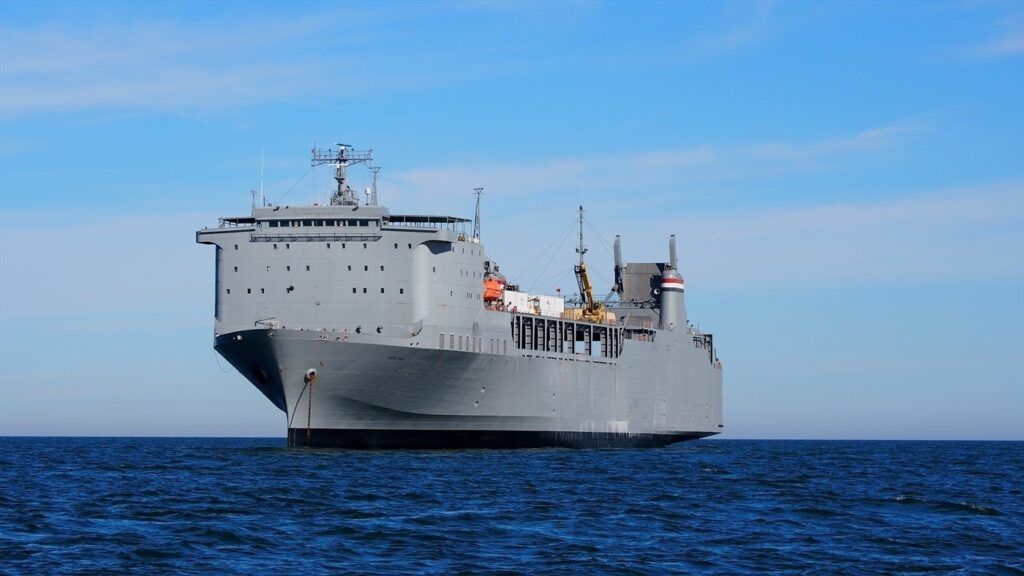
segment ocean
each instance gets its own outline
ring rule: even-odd
[[[707,440],[645,450],[365,451],[284,448],[284,439],[25,438],[0,438],[0,572],[7,574],[258,574],[821,574],[850,573],[1024,574],[1024,442],[782,441]]]

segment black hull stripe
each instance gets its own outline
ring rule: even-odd
[[[294,447],[326,447],[368,449],[469,449],[492,448],[500,449],[553,447],[576,448],[635,448],[658,447],[712,435],[712,433],[652,434],[601,433],[595,432],[517,431],[423,430],[341,429],[310,429],[308,444],[306,428],[290,428],[288,432],[288,445]]]

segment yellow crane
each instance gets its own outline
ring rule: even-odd
[[[602,323],[609,319],[603,303],[596,301],[587,271],[587,267],[584,261],[584,255],[587,251],[583,241],[583,218],[584,210],[581,204],[579,210],[579,245],[577,249],[579,256],[579,262],[574,268],[584,308],[578,309],[578,314],[572,315],[586,321]]]

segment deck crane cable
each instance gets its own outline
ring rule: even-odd
[[[605,249],[606,253],[614,259],[614,256],[611,247],[611,243],[608,242],[596,227],[591,224],[588,219],[584,217],[584,221],[591,231],[595,233],[601,241],[601,246]]]
[[[312,164],[302,175],[299,179],[295,181],[292,185],[274,204],[279,204],[309,173],[314,167]]]
[[[558,256],[562,247],[570,235],[567,229],[567,233],[563,235],[562,239],[558,246],[551,254],[544,266],[536,276],[530,286],[530,291],[532,292],[540,278],[546,271],[556,256]]]
[[[549,277],[542,282],[538,283],[539,288],[542,292],[547,288],[545,287],[552,285],[555,281],[560,279],[564,276],[573,274],[570,270],[566,269],[560,269],[557,273]]]
[[[550,249],[557,243],[562,236],[569,233],[572,229],[574,222],[571,222],[562,232],[555,237],[547,247],[535,256],[534,260],[529,263],[524,269],[520,271],[519,276],[524,276],[530,268],[540,260],[547,252]]]

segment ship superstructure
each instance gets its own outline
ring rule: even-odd
[[[622,263],[620,238],[616,235],[613,301],[596,301],[584,258],[581,206],[579,260],[575,270],[580,288],[580,300],[568,303],[559,296],[527,294],[508,281],[486,252],[479,236],[479,189],[475,220],[450,216],[394,214],[378,203],[372,154],[339,144],[336,150],[313,150],[312,163],[334,165],[336,186],[328,205],[254,205],[250,216],[221,218],[217,226],[197,231],[197,242],[216,247],[215,349],[286,415],[289,445],[400,448],[411,447],[654,446],[716,434],[722,430],[722,375],[711,335],[695,330],[686,318],[684,283],[677,266],[674,236],[666,263]],[[361,162],[372,169],[375,184],[361,197],[349,184],[346,169]]]

